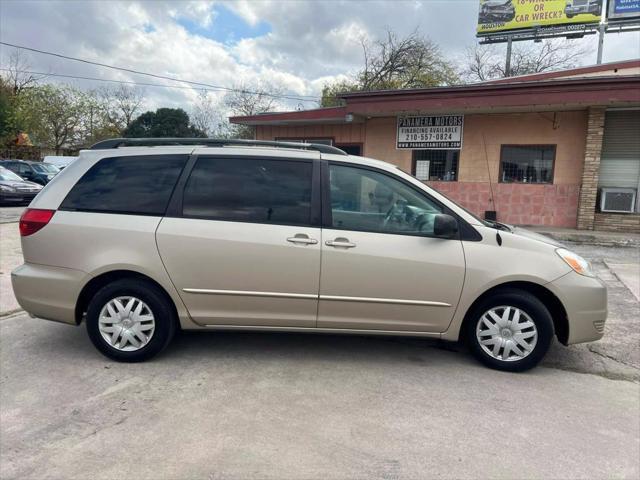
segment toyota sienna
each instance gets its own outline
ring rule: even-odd
[[[549,239],[521,228],[484,221],[391,164],[347,154],[332,146],[294,143],[203,139],[113,139],[94,145],[60,173],[35,198],[19,222],[25,263],[12,272],[13,289],[21,306],[33,316],[74,325],[84,322],[95,348],[118,361],[140,361],[151,358],[167,346],[177,330],[254,330],[418,336],[466,342],[474,355],[488,367],[521,372],[540,362],[554,337],[565,345],[601,339],[607,312],[606,289],[583,258]]]

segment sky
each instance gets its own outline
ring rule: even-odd
[[[476,44],[475,29],[478,12],[478,0],[373,1],[302,0],[177,1],[86,1],[74,0],[58,1],[0,0],[0,41],[6,42],[141,71],[224,87],[265,83],[274,85],[299,100],[282,99],[277,109],[314,108],[324,83],[345,78],[357,71],[363,63],[361,39],[374,40],[383,36],[388,28],[404,36],[417,29],[439,45],[443,54],[457,62],[463,62],[466,49]],[[187,87],[184,83],[151,78],[30,52],[25,55],[32,71]],[[198,94],[197,87],[180,89],[144,87],[147,109],[160,106],[181,107],[189,112]],[[608,34],[605,39],[604,62],[640,58],[640,33]],[[581,63],[595,64],[597,38],[595,34],[575,43],[590,49]],[[93,81],[48,78],[49,82],[66,82],[82,88],[94,88],[105,83]],[[0,45],[0,68],[5,68],[13,48]],[[219,99],[223,93],[210,93]]]

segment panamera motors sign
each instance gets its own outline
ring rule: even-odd
[[[462,145],[462,140],[464,117],[463,115],[440,115],[436,116],[419,116],[399,117],[397,129],[397,149],[460,149]]]

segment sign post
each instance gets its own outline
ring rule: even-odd
[[[505,70],[505,77],[510,77],[511,75],[511,65],[512,47],[512,43],[513,39],[511,35],[508,36],[507,45],[506,57]]]

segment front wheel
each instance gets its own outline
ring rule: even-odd
[[[106,356],[117,361],[138,362],[149,359],[157,354],[167,346],[173,337],[176,329],[176,322],[174,310],[164,294],[158,287],[143,280],[129,279],[122,279],[109,284],[98,291],[90,302],[87,310],[86,321],[87,332],[94,346]]]
[[[554,332],[552,317],[543,303],[535,296],[525,291],[511,289],[498,292],[480,303],[474,310],[469,319],[466,330],[466,339],[473,354],[484,364],[495,369],[516,372],[524,371],[533,368],[542,360],[550,345]]]

